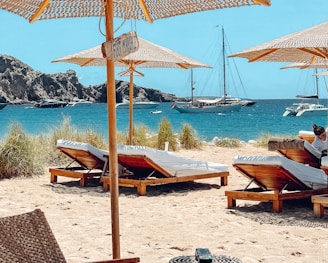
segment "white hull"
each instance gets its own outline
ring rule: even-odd
[[[75,100],[71,101],[73,102],[69,102],[67,106],[76,107],[80,107],[89,106],[93,103],[91,101],[87,101],[82,99],[79,99]]]
[[[133,109],[153,109],[157,107],[161,103],[157,102],[133,102]],[[117,103],[116,105],[116,109],[129,109],[130,107],[130,102],[123,102],[121,103]]]
[[[207,106],[197,106],[188,104],[186,105],[178,105],[174,106],[174,109],[181,113],[220,113],[235,112],[240,110],[242,106],[241,104],[226,104]]]
[[[296,117],[303,117],[320,116],[328,116],[327,113],[328,115],[328,108],[321,108],[319,109],[308,109],[300,111],[296,114]]]
[[[40,103],[36,104],[35,103],[35,107],[40,108],[65,108],[63,107],[67,106],[67,102],[60,101],[53,99],[46,99]]]
[[[283,116],[291,116],[302,117],[321,116],[328,116],[328,108],[327,108],[320,104],[302,103],[297,103],[299,104],[294,104],[294,107],[288,107],[284,113]]]

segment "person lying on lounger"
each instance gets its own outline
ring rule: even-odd
[[[324,127],[314,124],[313,127],[313,131],[315,135],[315,138],[312,144],[313,146],[321,152],[322,152],[322,156],[327,156],[327,146],[328,148],[327,140],[327,136]]]

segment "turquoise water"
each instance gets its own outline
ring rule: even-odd
[[[312,124],[315,123],[324,126],[328,125],[327,116],[315,117],[282,117],[285,108],[298,100],[258,100],[254,106],[248,107],[244,107],[238,112],[223,114],[182,114],[170,108],[171,103],[162,103],[156,110],[162,110],[162,114],[151,114],[149,110],[134,110],[134,125],[144,124],[152,131],[157,132],[160,124],[163,118],[167,118],[171,124],[174,132],[180,132],[184,124],[191,125],[199,137],[209,142],[214,136],[236,138],[243,140],[257,139],[264,134],[279,135],[297,135],[299,130],[311,130]],[[0,112],[0,123],[1,127],[0,138],[4,139],[12,122],[17,122],[22,126],[26,133],[33,134],[47,133],[63,121],[64,116],[70,117],[73,126],[80,130],[91,129],[96,131],[107,138],[107,104],[96,103],[90,106],[84,107],[70,107],[51,109],[30,108],[25,105],[9,105]],[[127,132],[129,124],[129,110],[117,110],[117,129],[121,132]],[[321,102],[326,105],[326,100]]]

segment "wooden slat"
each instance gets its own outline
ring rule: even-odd
[[[248,178],[253,179],[256,184],[263,189],[267,189],[271,190],[276,189],[280,190],[286,188],[286,190],[302,190],[309,189],[305,184],[300,181],[292,174],[286,170],[282,167],[277,165],[264,165],[242,164],[232,164],[236,169]]]
[[[82,166],[89,169],[102,169],[104,164],[104,161],[96,157],[96,156],[85,150],[80,150],[63,147],[59,147],[58,149],[65,154],[74,160]]]

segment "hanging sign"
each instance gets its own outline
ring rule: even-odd
[[[110,41],[104,42],[102,45],[102,49],[103,57],[111,60],[115,61],[128,55],[138,50],[139,46],[137,35],[135,31],[131,31],[131,32],[123,34],[120,36]]]

